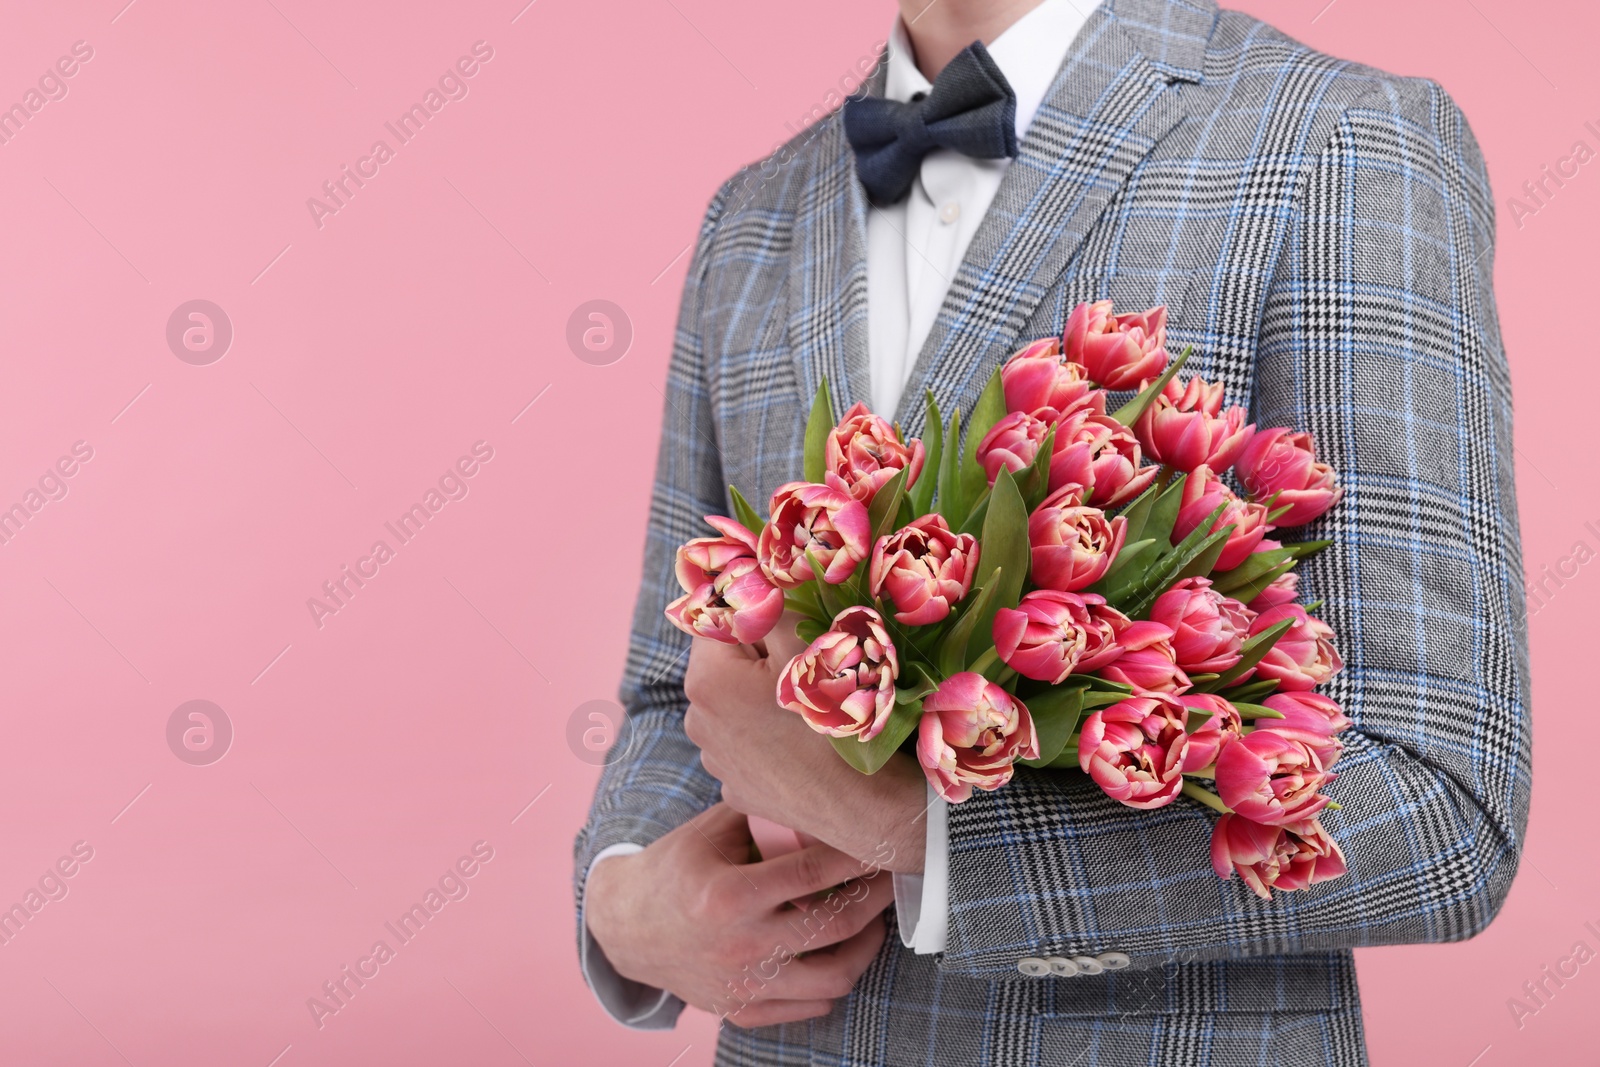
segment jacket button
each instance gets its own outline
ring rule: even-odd
[[[1077,967],[1080,973],[1088,975],[1098,975],[1106,969],[1098,958],[1091,956],[1076,956],[1071,960]]]
[[[1130,965],[1131,959],[1127,954],[1110,950],[1098,956],[1099,961],[1107,971],[1114,971],[1124,969]]]
[[[1035,957],[1026,957],[1018,961],[1017,967],[1019,971],[1026,975],[1037,977],[1048,975],[1051,970],[1050,964],[1043,959]]]
[[[1060,977],[1075,977],[1079,972],[1079,968],[1071,959],[1058,956],[1051,956],[1046,959],[1051,974]]]

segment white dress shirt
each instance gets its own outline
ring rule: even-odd
[[[867,287],[872,406],[875,412],[892,420],[916,360],[930,332],[950,284],[1012,161],[973,159],[948,150],[934,150],[924,158],[918,179],[905,199],[889,207],[870,209],[867,224]],[[987,49],[1016,95],[1016,133],[1021,141],[1088,15],[1071,0],[1045,0],[993,41]],[[923,875],[894,875],[896,907],[903,944],[922,955],[945,949],[948,924],[948,839],[946,806],[929,787],[927,816],[926,857]],[[932,87],[916,66],[903,21],[897,18],[889,40],[885,97],[905,102]]]
[[[871,406],[876,413],[891,419],[954,276],[1003,179],[1011,160],[976,160],[944,149],[928,153],[908,196],[896,205],[870,209],[867,224],[867,264]],[[986,47],[1016,95],[1016,133],[1021,141],[1083,24],[1099,3],[1088,0],[1044,0]],[[948,840],[946,804],[928,789],[925,873],[894,876],[897,915],[904,944],[920,954],[944,951],[948,919]],[[627,981],[615,972],[585,926],[580,952],[583,971],[607,1012],[625,1025],[649,1029],[671,1026],[677,1015],[667,993]],[[932,85],[917,68],[904,23],[896,16],[887,51],[886,98],[904,102]],[[618,844],[601,851],[590,867],[610,856],[640,851],[638,844]]]

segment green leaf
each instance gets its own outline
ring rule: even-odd
[[[829,738],[838,753],[854,768],[864,774],[874,774],[888,761],[917,727],[922,716],[922,703],[919,699],[906,703],[896,703],[882,731],[870,741],[863,742],[854,737]]]
[[[1122,692],[1098,690],[1091,689],[1085,693],[1083,705],[1085,711],[1116,704],[1130,698],[1132,692]]]
[[[1277,690],[1279,683],[1277,679],[1260,679],[1227,689],[1220,690],[1219,694],[1231,702],[1243,701],[1259,703],[1260,699],[1268,696]]]
[[[729,485],[729,492],[733,507],[735,519],[752,532],[759,535],[765,524],[759,513],[747,500],[736,487]]]
[[[1176,360],[1171,363],[1162,375],[1122,407],[1112,414],[1112,418],[1126,426],[1131,426],[1186,362],[1194,349],[1189,345]]]
[[[906,666],[897,684],[896,699],[901,704],[919,702],[927,695],[937,690],[937,683],[921,664],[911,663]]]
[[[1178,473],[1168,484],[1155,500],[1148,519],[1140,536],[1170,543],[1171,537],[1181,505],[1182,491],[1187,478],[1186,474]]]
[[[1029,514],[1038,507],[1049,494],[1050,463],[1053,457],[1056,428],[1052,426],[1048,431],[1032,464],[1024,472],[1018,472],[1018,486]]]
[[[1221,504],[1175,547],[1147,569],[1130,594],[1117,602],[1116,606],[1131,618],[1142,618],[1156,599],[1176,581],[1178,573],[1220,541],[1226,542],[1233,529],[1231,524],[1213,532],[1209,529],[1226,505]]]
[[[830,621],[836,618],[847,606],[832,585],[823,579],[824,569],[809,548],[804,554],[815,577],[810,583],[814,589],[823,612]]]
[[[1086,590],[1106,597],[1108,601],[1114,602],[1129,594],[1142,577],[1146,566],[1163,552],[1155,539],[1146,539],[1131,543],[1125,543],[1105,576]],[[1139,563],[1140,567],[1134,568],[1133,563]]]
[[[810,644],[827,631],[829,625],[815,619],[807,617],[800,620],[796,625],[796,635],[808,645]]]
[[[1010,473],[1002,468],[991,493],[980,539],[980,555],[977,581],[994,591],[984,617],[978,620],[974,632],[980,635],[985,648],[992,645],[992,625],[995,614],[1000,608],[1014,608],[1020,600],[1023,584],[1029,569],[1031,549],[1027,530],[1029,513]]]
[[[923,470],[909,492],[909,497],[915,517],[920,517],[930,510],[938,480],[943,451],[943,428],[940,411],[933,393],[930,389],[926,395],[923,440],[925,455]]]
[[[814,588],[814,583],[808,582],[785,593],[785,608],[809,618],[826,623],[831,621],[831,617],[826,615]]]
[[[1144,532],[1157,497],[1162,493],[1164,487],[1152,481],[1150,486],[1131,502],[1124,507],[1120,514],[1125,519],[1127,526],[1125,537],[1127,543],[1132,543],[1144,539]]]
[[[1040,755],[1037,759],[1020,761],[1030,767],[1043,767],[1059,756],[1077,728],[1083,708],[1084,688],[1063,686],[1050,689],[1025,701],[1033,721]]]
[[[981,531],[986,520],[988,506],[992,495],[992,488],[986,487],[973,504],[967,518],[958,525],[952,524],[956,532],[977,535]]]
[[[959,408],[951,412],[948,428],[944,435],[944,444],[938,476],[937,508],[952,528],[956,528],[962,521],[965,513],[962,509],[958,475],[960,454],[961,412]]]
[[[940,644],[937,656],[937,665],[940,675],[947,677],[966,670],[968,643],[976,625],[994,598],[995,582],[988,586],[974,590],[967,598],[968,603],[965,611]],[[998,573],[992,577],[999,579]]]
[[[1233,706],[1237,709],[1242,719],[1248,720],[1255,719],[1282,719],[1286,716],[1276,710],[1259,704],[1233,702]]]
[[[876,492],[869,506],[869,523],[871,541],[874,546],[878,539],[897,529],[901,503],[904,496],[906,469],[902,468]]]
[[[961,495],[965,501],[975,501],[989,481],[976,456],[979,444],[992,427],[1006,416],[1004,397],[1000,371],[997,367],[974,405],[965,434],[959,478]]]
[[[1213,682],[1196,687],[1196,691],[1215,692],[1225,688],[1256,666],[1281,636],[1291,628],[1297,620],[1289,618],[1246,640],[1241,647],[1241,661]]]
[[[1086,679],[1091,689],[1121,694],[1120,699],[1132,695],[1133,691],[1131,686],[1094,675],[1088,675]]]
[[[1198,554],[1175,575],[1175,582],[1192,577],[1208,577],[1227,545],[1227,537],[1212,540],[1210,546]],[[1231,533],[1232,526],[1225,528]]]
[[[821,484],[826,474],[825,451],[826,441],[835,425],[830,392],[826,376],[820,382],[812,404],[804,438],[803,473],[806,481]]]

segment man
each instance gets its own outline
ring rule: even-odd
[[[1527,821],[1530,745],[1508,380],[1491,291],[1494,214],[1483,161],[1461,114],[1437,86],[1318,55],[1252,18],[1194,0],[1023,0],[907,0],[870,92],[727,184],[712,201],[686,284],[672,365],[644,576],[625,691],[636,738],[604,775],[575,855],[585,971],[609,1011],[632,1026],[670,1027],[685,1001],[725,1014],[718,1064],[1365,1064],[1353,946],[1470,938],[1492,919],[1511,885]],[[727,512],[729,482],[759,501],[799,473],[804,407],[824,376],[839,408],[860,399],[916,435],[926,389],[945,411],[970,408],[992,369],[1024,340],[1058,334],[1072,305],[1106,297],[1124,311],[1167,305],[1170,349],[1195,348],[1186,370],[1251,399],[1255,421],[1310,430],[1347,491],[1322,526],[1335,545],[1302,568],[1301,591],[1337,631],[1346,668],[1328,688],[1354,720],[1327,824],[1351,864],[1348,876],[1263,903],[1206,864],[1211,815],[1187,799],[1148,813],[1118,806],[1080,775],[1020,769],[1009,787],[949,807],[930,798],[913,763],[861,777],[772,698],[775,670],[791,651],[775,633],[768,657],[684,638],[665,621],[675,547],[703,531],[701,515]],[[750,865],[744,814],[760,815],[820,839],[805,851]],[[972,107],[929,144],[931,113],[959,97]]]

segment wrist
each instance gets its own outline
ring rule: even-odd
[[[589,872],[584,889],[584,920],[589,932],[610,956],[615,945],[614,940],[618,926],[617,910],[622,896],[618,889],[624,881],[630,861],[634,861],[638,853],[607,856],[595,863]]]
[[[861,854],[891,872],[903,874],[920,874],[924,870],[926,846],[926,787],[924,775],[915,760],[902,754],[894,757],[871,779],[876,788],[878,816],[869,832],[877,832],[876,840],[863,843],[864,849]]]

